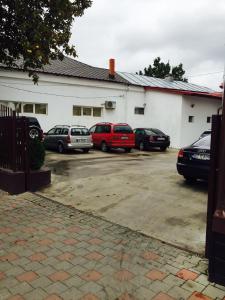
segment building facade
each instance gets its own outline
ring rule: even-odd
[[[211,126],[211,116],[216,113],[221,104],[221,96],[208,89],[188,84],[173,88],[177,83],[169,83],[165,80],[160,80],[157,87],[155,83],[143,82],[146,76],[135,75],[135,81],[125,73],[115,73],[115,77],[108,77],[108,70],[92,67],[67,58],[65,62],[58,62],[39,74],[39,84],[35,86],[26,73],[16,69],[10,70],[4,67],[0,68],[0,102],[13,108],[15,107],[21,115],[37,117],[44,131],[49,131],[54,125],[71,124],[85,125],[89,128],[97,122],[124,122],[129,124],[133,127],[154,127],[163,131],[171,137],[171,147],[178,148],[194,142],[204,130],[208,130]]]

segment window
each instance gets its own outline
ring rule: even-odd
[[[92,114],[92,108],[90,107],[83,107],[83,115],[86,116],[91,116]]]
[[[207,136],[202,138],[193,144],[193,146],[198,147],[203,147],[210,148],[211,139],[211,135],[207,135]]]
[[[24,104],[23,107],[23,112],[26,113],[33,113],[33,104]]]
[[[111,131],[111,126],[109,125],[97,125],[96,130],[95,132],[98,133],[110,133]]]
[[[91,127],[89,131],[90,133],[94,133],[96,128],[96,126],[92,126],[94,127]]]
[[[191,123],[195,122],[194,121],[194,116],[189,116],[188,118],[188,122]]]
[[[87,128],[72,128],[71,131],[71,135],[74,136],[81,136],[79,135],[83,136],[86,136],[90,134]]]
[[[69,129],[67,128],[63,128],[62,131],[62,135],[68,135],[69,133]]]
[[[133,133],[133,130],[127,125],[116,125],[114,128],[114,133],[128,133],[126,134],[130,133]]]
[[[102,109],[99,107],[93,107],[93,116],[96,117],[101,117],[101,115]]]
[[[82,114],[81,115],[82,109],[80,106],[73,106],[73,115],[76,116],[81,116]]]
[[[144,115],[144,107],[135,107],[134,112],[135,114]]]
[[[35,114],[47,114],[47,105],[45,104],[35,104]]]
[[[55,131],[55,128],[52,129],[47,132],[47,135],[54,135]]]
[[[86,116],[101,117],[102,113],[102,108],[100,107],[87,107],[83,106],[85,107],[79,106],[73,106],[73,115],[76,116]]]
[[[58,135],[60,135],[62,133],[63,129],[61,128],[56,128],[55,133],[53,134]]]
[[[209,115],[207,118],[207,123],[211,123],[211,117]]]

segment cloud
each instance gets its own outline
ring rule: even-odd
[[[103,67],[107,67],[107,62],[110,57],[115,57],[117,61],[117,69],[121,71],[135,72],[151,64],[154,58],[159,56],[165,61],[169,60],[172,66],[182,62],[188,75],[216,72],[223,69],[225,54],[225,23],[224,19],[225,11],[225,0],[191,0],[187,1],[181,0],[141,0],[137,1],[125,0],[94,0],[92,7],[87,10],[83,17],[75,20],[71,42],[75,44],[79,56],[79,60],[95,66]],[[215,88],[221,79],[221,74],[199,77],[193,77],[192,81]]]

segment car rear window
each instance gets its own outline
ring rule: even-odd
[[[71,135],[74,136],[85,136],[90,135],[89,130],[86,128],[71,128]]]
[[[133,133],[133,131],[130,126],[126,125],[117,125],[115,126],[114,127],[114,133]]]
[[[158,129],[152,128],[149,130],[158,135],[165,135],[163,132]]]
[[[194,147],[203,147],[210,148],[211,139],[211,135],[207,135],[207,136],[202,138],[193,144]]]

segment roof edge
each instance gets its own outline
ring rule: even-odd
[[[197,96],[204,97],[212,98],[220,100],[222,100],[222,93],[218,92],[211,93],[203,92],[194,91],[180,90],[167,88],[157,87],[151,87],[148,86],[144,87],[145,91],[153,90],[158,91],[170,93],[181,95],[193,96]]]

